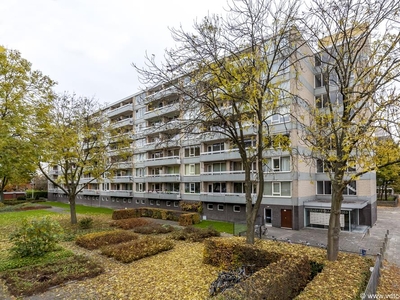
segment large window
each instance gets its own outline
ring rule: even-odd
[[[224,162],[222,163],[216,163],[208,165],[206,165],[206,172],[210,173],[214,173],[225,172],[226,170],[226,163]]]
[[[219,152],[224,150],[224,143],[214,143],[216,144],[208,145],[207,148],[207,152]]]
[[[322,195],[328,195],[332,194],[332,190],[331,181],[317,181],[317,194]],[[356,181],[352,181],[347,185],[343,191],[343,195],[355,195],[357,194],[356,185]]]
[[[186,164],[185,167],[185,175],[199,175],[200,173],[200,164]]]
[[[200,183],[198,182],[194,182],[196,183],[185,183],[185,193],[196,193],[196,194],[200,193]]]
[[[265,182],[264,185],[264,195],[273,196],[291,196],[291,182]]]
[[[319,159],[317,159],[316,168],[318,173],[325,173],[330,171],[330,169],[327,161]],[[350,159],[348,162],[348,165],[346,169],[347,172],[355,172],[356,170],[355,161]]]
[[[264,167],[264,172],[281,172],[290,171],[290,157],[288,156],[286,157],[278,157],[268,158]]]
[[[226,183],[224,182],[214,182],[216,183],[212,183],[208,184],[208,192],[211,193],[226,193]]]
[[[185,148],[184,153],[185,153],[185,157],[193,157],[200,156],[200,147],[198,146],[195,146],[191,147]]]

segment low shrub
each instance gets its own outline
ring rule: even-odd
[[[135,218],[140,217],[140,210],[131,208],[129,209],[124,209],[114,210],[112,215],[112,219],[115,220],[127,219],[131,218]]]
[[[27,221],[26,219],[22,220],[21,227],[15,232],[10,235],[10,240],[13,244],[11,251],[16,257],[37,256],[41,256],[48,252],[54,251],[56,249],[57,243],[61,237],[62,232],[62,228],[57,222],[52,220],[48,217],[42,218],[44,219]]]
[[[103,246],[121,243],[130,241],[138,238],[137,234],[128,231],[120,230],[111,231],[91,233],[77,237],[76,244],[82,247],[90,250],[97,249]]]
[[[89,229],[93,227],[93,219],[89,217],[85,217],[81,219],[78,224],[80,229]]]
[[[26,196],[18,196],[17,199],[18,201],[22,200],[26,200]]]
[[[143,236],[136,240],[133,240],[129,242],[104,247],[101,249],[101,253],[109,257],[112,257],[119,261],[125,263],[129,263],[136,260],[146,257],[154,255],[158,253],[172,249],[174,247],[174,243],[170,240],[155,237]]]
[[[220,236],[220,233],[213,228],[212,227],[206,228],[198,228],[190,226],[186,227],[181,230],[177,230],[171,234],[171,238],[177,240],[184,240],[192,242],[200,242],[207,238]]]
[[[265,267],[271,263],[279,260],[283,254],[272,251],[267,251],[255,245],[246,244],[244,240],[245,239],[233,238],[222,239],[212,238],[204,241],[203,263],[209,264],[224,269],[234,269],[244,265],[254,265],[256,270],[258,270]]]
[[[359,299],[360,294],[364,292],[365,288],[370,276],[369,267],[373,264],[370,259],[351,254],[339,253],[338,260],[333,262],[329,261],[325,262],[323,270],[314,277],[312,281],[308,283],[304,290],[300,295],[296,297],[296,300],[315,299],[343,299],[345,294],[347,299]]]
[[[185,211],[201,213],[202,211],[202,202],[200,201],[180,201],[179,205],[181,209],[181,210]]]
[[[136,233],[145,234],[163,234],[172,232],[176,229],[173,226],[165,224],[151,223],[145,226],[139,227],[137,227],[132,230]]]
[[[109,225],[115,227],[116,227],[127,230],[139,227],[147,226],[151,224],[153,224],[155,223],[151,221],[144,218],[141,218],[139,217],[137,218],[119,219],[114,221]]]
[[[30,296],[34,294],[43,293],[51,287],[59,285],[67,281],[74,280],[79,280],[96,276],[103,273],[104,269],[101,266],[85,257],[81,256],[73,256],[71,257],[65,258],[52,263],[30,266],[14,270],[5,271],[0,277],[4,280],[10,293],[16,297],[26,296]]]
[[[222,294],[224,299],[271,299],[290,300],[297,296],[306,285],[311,271],[309,260],[306,256],[282,256],[280,260],[269,265],[265,268],[261,269],[246,280],[236,284],[233,288],[226,291]]]
[[[154,208],[148,208],[144,207],[142,208],[136,208],[124,209],[114,210],[112,215],[112,219],[115,220],[143,217],[159,219],[168,220],[179,221],[179,216],[184,212],[169,210]]]
[[[184,213],[186,214],[181,214],[179,218],[179,225],[182,226],[187,226],[196,224],[200,223],[200,215],[197,213]]]

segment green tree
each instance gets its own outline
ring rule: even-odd
[[[181,97],[180,103],[182,114],[179,118],[180,122],[173,125],[183,132],[186,139],[195,139],[204,135],[222,135],[239,151],[245,176],[244,182],[247,231],[247,243],[254,243],[254,227],[263,196],[264,184],[264,169],[265,163],[263,152],[272,147],[284,152],[288,147],[288,137],[282,134],[272,135],[271,116],[276,115],[284,117],[290,110],[290,93],[289,80],[296,77],[298,70],[297,51],[305,45],[294,25],[298,8],[296,1],[255,1],[244,0],[230,2],[226,17],[214,15],[206,17],[200,22],[194,22],[194,32],[186,31],[182,28],[172,30],[172,35],[177,44],[176,48],[165,52],[165,64],[159,66],[154,57],[147,57],[147,68],[141,69],[136,67],[143,80],[150,88],[150,93],[156,92],[160,87],[177,91]]]
[[[331,1],[313,0],[303,19],[303,34],[309,38],[310,44],[317,54],[313,60],[316,72],[315,83],[315,94],[322,94],[316,97],[315,103],[303,101],[302,105],[307,105],[307,114],[301,121],[304,125],[301,138],[312,152],[302,154],[313,161],[317,159],[324,161],[326,173],[330,179],[332,188],[331,209],[328,233],[327,255],[329,260],[336,260],[339,251],[340,217],[344,190],[363,174],[374,170],[380,165],[374,154],[376,150],[375,135],[379,132],[393,137],[398,130],[399,94],[393,83],[400,79],[400,36],[398,28],[399,24],[400,2],[391,0],[340,0]],[[395,162],[398,157],[391,157]],[[304,122],[308,117],[310,122]]]
[[[388,164],[396,159],[400,158],[400,149],[396,142],[390,139],[381,138],[377,142],[377,149],[376,153],[377,159],[377,163],[379,167],[376,172],[378,193],[378,199],[388,199],[388,190],[389,186],[399,181],[400,179],[400,163],[392,164]]]
[[[24,181],[28,182],[33,173],[38,160],[37,154],[42,146],[34,147],[30,140],[35,131],[39,127],[46,122],[45,116],[50,108],[53,97],[52,87],[56,84],[48,77],[43,75],[40,71],[32,70],[31,63],[24,59],[18,51],[0,48],[0,201],[3,201],[3,189],[7,184],[20,183]]]
[[[71,223],[76,225],[77,219],[75,205],[77,195],[89,184],[95,182],[99,185],[105,177],[113,177],[115,168],[120,160],[124,161],[132,154],[129,145],[129,133],[119,132],[112,127],[107,118],[107,111],[102,110],[97,102],[93,99],[66,94],[55,97],[54,106],[49,116],[51,124],[43,128],[37,138],[46,146],[46,151],[42,155],[42,162],[39,167],[44,176],[50,181],[54,188],[59,188],[66,194],[69,200],[70,207]],[[58,166],[60,173],[57,177],[50,173],[54,166]],[[83,175],[90,178],[82,184]]]

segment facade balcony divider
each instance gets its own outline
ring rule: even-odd
[[[105,191],[101,191],[101,194],[104,195],[113,197],[131,197],[133,194],[132,190],[107,190]]]
[[[123,183],[132,182],[133,180],[133,176],[131,175],[127,175],[125,176],[115,176],[111,178],[110,177],[110,182],[115,183]]]

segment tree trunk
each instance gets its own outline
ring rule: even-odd
[[[72,194],[70,194],[68,198],[69,199],[70,211],[71,220],[71,224],[77,224],[77,220],[76,209],[75,204],[76,196]]]
[[[343,188],[337,184],[332,183],[332,192],[331,211],[330,215],[328,232],[327,255],[327,259],[330,261],[336,261],[338,256],[339,250],[339,239],[341,228],[340,223],[341,205],[343,201],[343,193],[342,195]]]
[[[250,202],[248,199],[246,202],[246,224],[247,228],[246,233],[246,243],[249,244],[254,244],[255,238],[254,230],[255,220],[253,211],[254,209],[251,197],[250,198]]]
[[[0,203],[4,203],[4,192],[2,188],[0,191]]]

